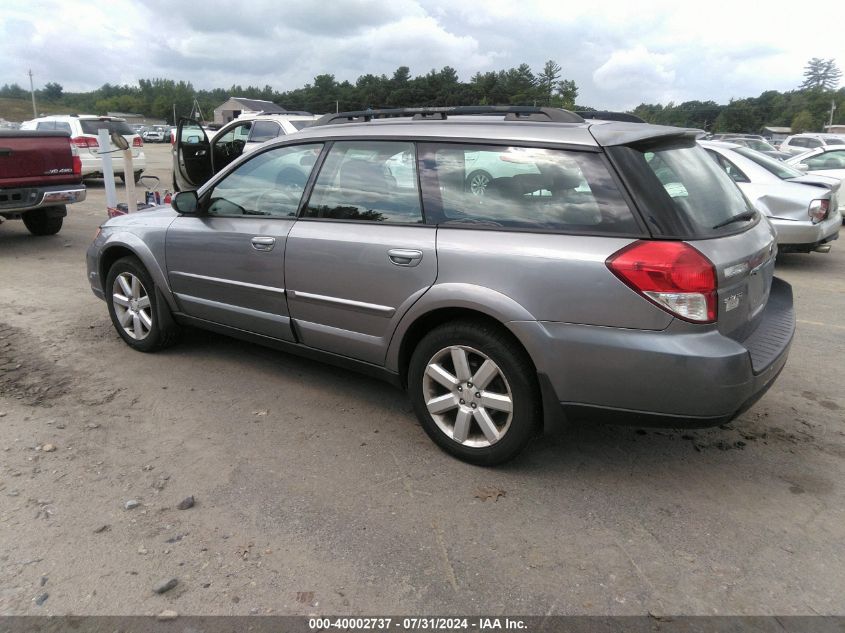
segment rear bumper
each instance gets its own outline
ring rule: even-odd
[[[60,185],[40,187],[31,187],[16,189],[0,189],[0,215],[7,217],[13,217],[21,213],[35,209],[46,207],[59,206],[83,201],[86,197],[86,187],[82,184],[77,185]]]
[[[88,178],[99,178],[103,177],[102,168],[102,158],[98,156],[93,156],[89,154],[81,156],[82,172],[83,177]],[[112,154],[112,164],[115,175],[124,174],[124,161],[121,153],[117,152]],[[144,151],[139,151],[138,155],[133,157],[133,171],[137,172],[142,171],[146,168],[146,161]]]
[[[779,251],[784,252],[794,251],[809,252],[820,245],[838,238],[839,230],[842,224],[842,217],[837,209],[830,213],[828,218],[818,224],[813,224],[809,221],[795,221],[776,218],[769,218],[777,233],[777,239]]]
[[[785,365],[795,328],[791,286],[774,278],[769,302],[759,325],[747,340],[739,342],[724,336],[714,329],[696,332],[686,327],[670,327],[663,331],[648,331],[543,322],[511,322],[512,329],[528,348],[540,375],[545,405],[558,402],[563,411],[576,418],[592,418],[627,424],[686,427],[718,425],[732,419],[754,404],[767,391]]]

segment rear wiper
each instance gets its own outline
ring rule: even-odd
[[[733,216],[724,221],[719,223],[711,228],[716,229],[726,226],[735,222],[742,221],[752,220],[756,215],[756,211],[746,211],[739,214]]]

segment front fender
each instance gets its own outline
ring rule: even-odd
[[[110,233],[99,251],[100,272],[101,283],[104,284],[107,271],[102,268],[104,262],[107,258],[109,251],[117,248],[130,251],[140,260],[152,278],[161,295],[166,301],[171,310],[176,311],[178,308],[169,285],[167,277],[157,258],[146,242],[133,233],[122,231]]]
[[[399,371],[399,360],[402,341],[410,328],[418,319],[439,309],[463,309],[472,310],[493,318],[507,327],[509,321],[533,321],[537,319],[521,305],[508,296],[487,287],[461,283],[445,283],[433,286],[406,312],[393,333],[385,361],[387,369],[394,372]],[[512,331],[519,339],[518,332]]]

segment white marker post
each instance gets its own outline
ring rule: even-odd
[[[117,211],[117,199],[112,160],[109,131],[104,128],[98,129],[99,154],[102,160],[102,169],[106,196],[107,212],[110,217]]]
[[[128,202],[128,212],[131,213],[137,211],[137,202],[135,198],[135,182],[131,145],[125,150],[123,150],[124,168],[124,178]]]

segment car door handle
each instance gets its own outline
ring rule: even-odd
[[[255,250],[262,251],[269,251],[273,250],[276,241],[274,237],[270,237],[256,236],[251,239],[252,246]]]
[[[388,256],[391,262],[392,263],[399,266],[412,267],[418,265],[422,259],[423,255],[422,251],[410,249],[392,249],[388,251]]]
[[[207,152],[203,149],[201,149],[196,151],[195,156],[205,156]]]

